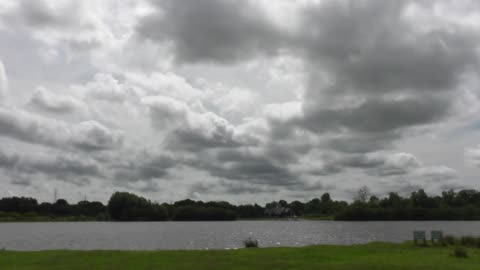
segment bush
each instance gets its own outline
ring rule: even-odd
[[[449,235],[446,235],[444,238],[444,243],[448,245],[455,245],[457,243],[457,239],[453,236]]]
[[[244,243],[245,248],[257,248],[259,247],[258,242],[258,240],[250,238],[249,238],[245,240]]]
[[[476,246],[477,239],[475,237],[469,236],[462,236],[460,240],[461,245],[466,246]]]
[[[468,258],[468,254],[465,248],[461,247],[456,247],[453,251],[453,256],[457,258]]]

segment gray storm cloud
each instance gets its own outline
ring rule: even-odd
[[[158,13],[148,16],[142,20],[138,28],[138,32],[141,37],[158,41],[170,41],[174,43],[176,59],[181,62],[197,62],[205,61],[230,62],[252,57],[258,54],[275,54],[283,42],[283,34],[266,17],[264,12],[249,1],[227,0],[229,1],[215,0],[198,1],[190,0],[183,2],[167,0],[169,1],[151,1],[158,9]]]

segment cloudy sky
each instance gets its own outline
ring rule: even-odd
[[[33,196],[42,201],[52,201],[55,188],[61,196],[73,202],[83,199],[106,201],[114,190],[130,191],[158,201],[169,201],[187,198],[207,200],[228,200],[236,203],[310,199],[328,191],[336,198],[349,200],[359,187],[366,185],[378,196],[390,191],[406,193],[421,187],[432,193],[451,188],[479,188],[480,164],[480,2],[476,0],[427,1],[217,0],[117,1],[113,0],[1,0],[0,5],[0,196]]]

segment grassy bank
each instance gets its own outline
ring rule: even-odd
[[[480,261],[480,249],[467,249],[469,258],[457,258],[452,256],[453,247],[415,247],[410,244],[373,243],[365,245],[341,246],[316,246],[297,248],[268,248],[213,251],[51,251],[29,252],[0,251],[0,269],[4,270],[11,269],[19,270],[42,269],[66,269],[70,270],[79,269],[175,269],[206,269],[210,270],[221,269],[322,269],[339,270],[386,269],[390,270],[403,269],[441,270],[470,269],[479,269]]]

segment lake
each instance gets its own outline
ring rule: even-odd
[[[23,223],[0,223],[0,249],[17,250],[72,249],[81,250],[105,249],[124,250],[152,250],[175,249],[225,249],[243,247],[243,241],[249,237],[257,239],[262,247],[273,246],[301,246],[317,244],[348,244],[365,243],[375,241],[400,242],[411,239],[412,231],[417,230],[443,230],[445,234],[460,235],[480,235],[480,221],[409,221],[387,222],[350,222],[328,221],[233,221],[231,222],[45,222]]]

